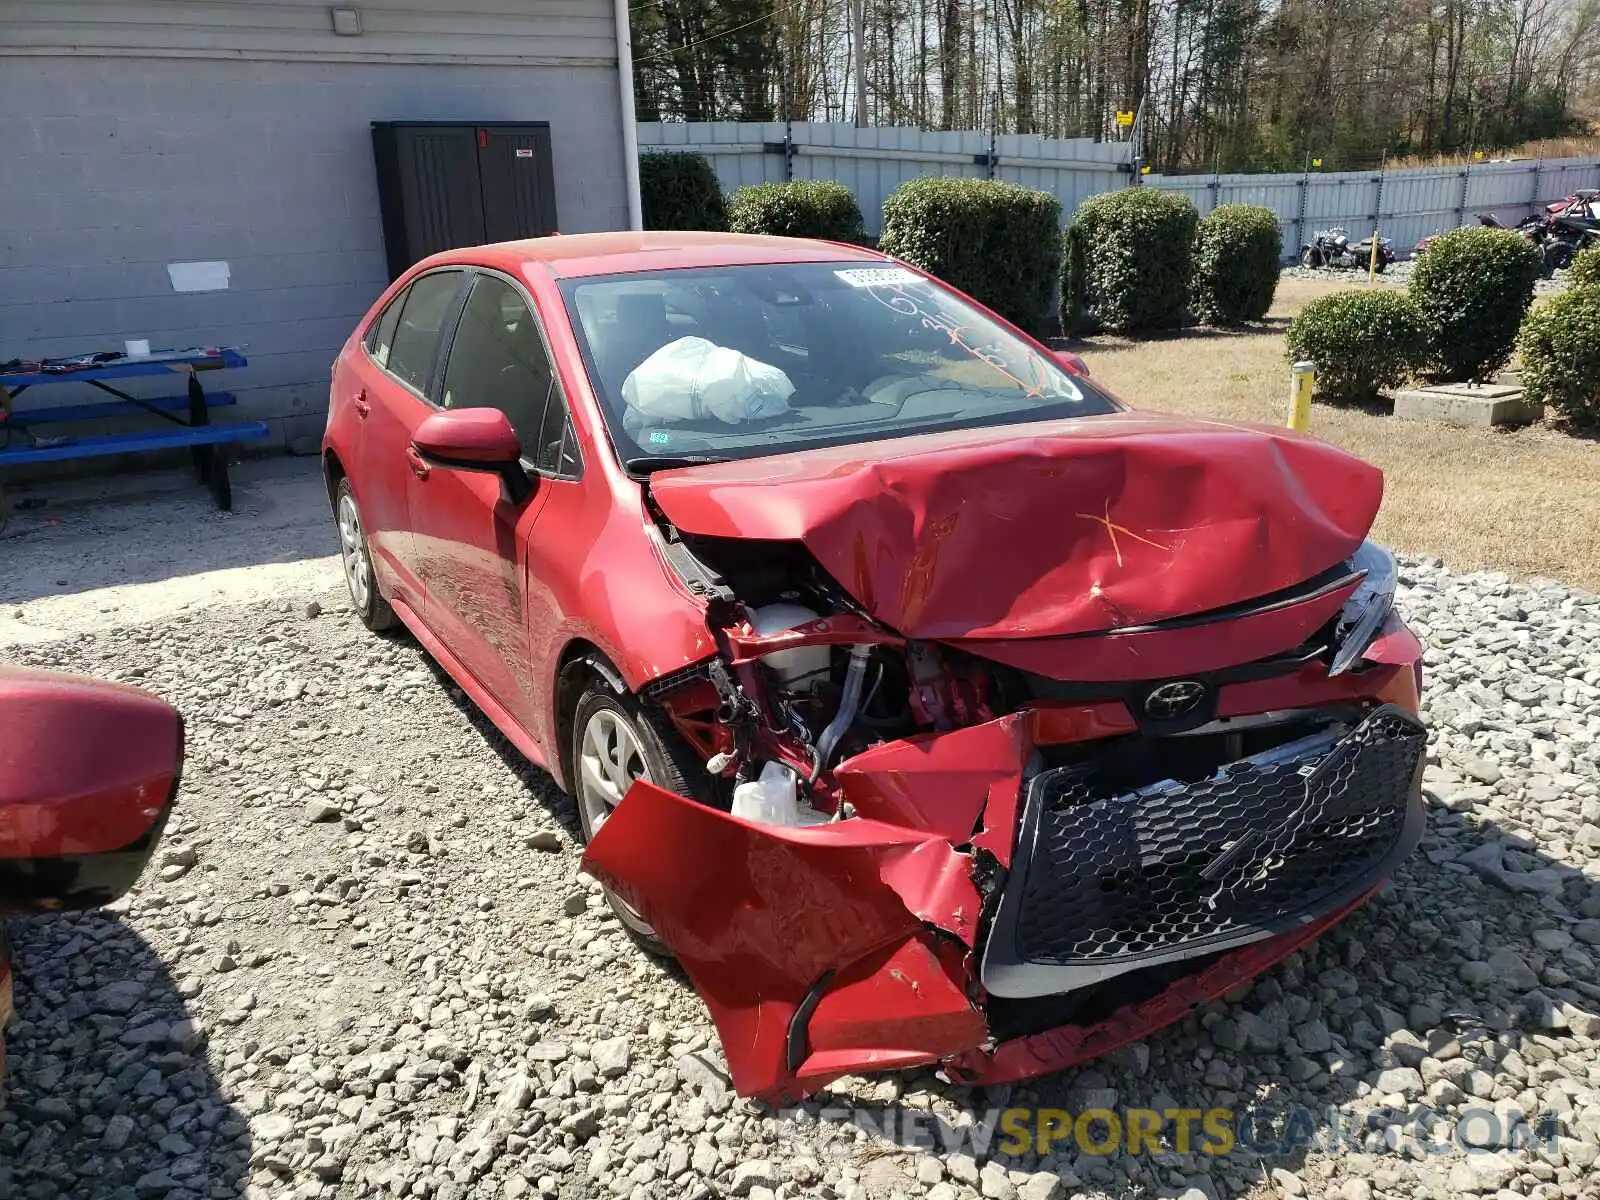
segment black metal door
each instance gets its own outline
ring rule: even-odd
[[[411,125],[378,123],[373,128],[383,222],[391,276],[397,276],[417,261],[439,251],[484,243],[486,235],[475,128],[468,125]]]
[[[544,123],[521,125],[494,125],[478,127],[478,152],[485,240],[492,242],[547,235],[557,231],[549,125]]]

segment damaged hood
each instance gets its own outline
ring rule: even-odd
[[[1042,423],[940,433],[659,472],[650,478],[650,491],[663,514],[683,532],[711,537],[801,541],[829,574],[877,619],[905,636],[922,639],[1010,639],[1073,635],[1134,627],[1238,604],[1293,586],[1333,566],[1353,552],[1368,533],[1382,497],[1382,472],[1332,446],[1282,429],[1125,412]]]

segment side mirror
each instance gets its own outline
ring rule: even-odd
[[[1068,351],[1058,350],[1052,352],[1059,365],[1063,367],[1070,373],[1083,376],[1090,376],[1090,371],[1083,359],[1078,354]]]
[[[0,668],[0,853],[0,914],[100,906],[127,892],[151,857],[175,797],[182,769],[184,737],[182,718],[168,703],[132,687],[42,671]]]
[[[533,487],[521,465],[521,444],[505,413],[492,408],[463,408],[432,413],[417,428],[411,444],[425,463],[447,469],[487,472],[500,476],[506,498],[517,504],[531,493]]]

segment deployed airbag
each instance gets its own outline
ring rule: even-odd
[[[728,424],[738,424],[786,414],[794,385],[781,369],[700,337],[686,336],[660,347],[626,377],[621,392],[629,408],[655,421],[716,419]]]

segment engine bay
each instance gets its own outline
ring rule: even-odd
[[[657,516],[671,563],[706,601],[707,621],[720,652],[714,660],[658,681],[646,692],[702,757],[719,803],[737,815],[779,824],[814,824],[854,816],[832,773],[837,764],[883,743],[982,724],[1041,702],[1115,698],[1127,694],[1128,684],[1063,684],[940,642],[902,638],[873,620],[824,570],[801,542],[686,535]],[[1197,728],[1171,728],[1062,750],[1063,754],[1111,754],[1107,762],[1126,764],[1110,773],[1128,780],[1205,774],[1217,765],[1303,731],[1309,713],[1248,721],[1212,722]],[[1307,646],[1259,665],[1262,673],[1285,673],[1325,654],[1331,630],[1321,629]]]

